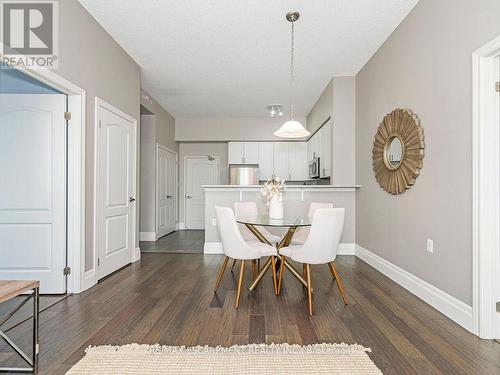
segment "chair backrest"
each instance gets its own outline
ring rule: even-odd
[[[238,228],[233,211],[228,207],[221,207],[215,206],[215,212],[218,232],[220,237],[225,255],[234,259],[256,259],[260,257],[259,252],[249,246],[243,238]]]
[[[312,264],[322,264],[334,261],[336,257],[340,239],[343,231],[344,224],[345,208],[318,208],[315,212],[313,217],[312,224],[309,234],[301,250],[301,259],[307,263]]]
[[[234,202],[234,212],[237,217],[254,217],[258,216],[258,211],[256,202],[250,201],[246,202]],[[256,238],[247,227],[243,224],[238,224],[238,227],[245,241],[255,241]]]
[[[312,219],[316,210],[320,208],[334,208],[333,203],[327,203],[315,202],[311,202],[309,207],[308,216],[308,217]]]

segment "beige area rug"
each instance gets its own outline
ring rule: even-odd
[[[187,347],[130,344],[122,346],[109,346],[89,347],[84,358],[75,365],[68,373],[73,375],[84,374],[267,374],[382,374],[366,353],[372,351],[357,344],[352,345],[344,344],[317,344],[306,346],[283,344],[255,344],[227,347]]]

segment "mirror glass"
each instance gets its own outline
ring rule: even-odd
[[[396,169],[400,166],[402,158],[403,149],[401,140],[397,136],[390,138],[387,146],[385,155],[386,161],[387,166],[392,169]]]

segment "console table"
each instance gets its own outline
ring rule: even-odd
[[[36,374],[38,371],[38,359],[39,347],[38,334],[39,312],[39,281],[19,280],[0,280],[0,303],[7,301],[19,296],[23,298],[22,302],[9,313],[6,318],[0,321],[0,337],[15,351],[28,363],[30,367],[20,368],[16,368],[0,367],[0,372],[25,372]],[[32,358],[27,355],[1,330],[1,326],[5,324],[20,308],[28,302],[32,298],[33,300],[33,335]],[[26,293],[31,293],[28,295],[21,295]]]

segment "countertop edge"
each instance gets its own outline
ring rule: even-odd
[[[290,185],[286,186],[285,190],[296,189],[346,189],[346,188],[350,189],[354,189],[361,188],[361,185]],[[259,189],[263,187],[263,185],[202,185],[203,188],[208,189],[226,188],[231,189],[231,188],[236,189]]]

